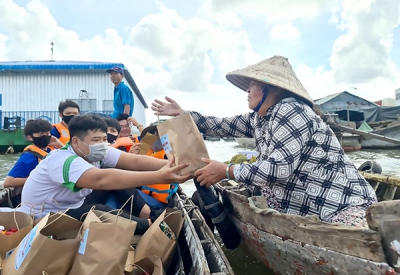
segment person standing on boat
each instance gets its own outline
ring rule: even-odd
[[[111,115],[112,118],[117,118],[121,114],[125,114],[131,117],[133,113],[134,107],[134,99],[133,94],[129,87],[123,82],[124,74],[124,70],[120,67],[115,66],[107,71],[110,75],[111,82],[115,85],[114,90],[113,105],[114,103],[114,111]]]
[[[255,163],[227,164],[207,159],[202,159],[208,165],[196,171],[195,175],[201,184],[208,186],[227,178],[243,183],[252,191],[256,185],[268,201],[269,207],[283,213],[305,216],[316,215],[324,222],[367,227],[365,216],[366,210],[369,206],[377,201],[374,191],[367,181],[359,174],[356,168],[344,152],[334,133],[322,120],[313,109],[314,105],[313,101],[295,74],[287,58],[280,56],[275,56],[261,62],[227,74],[227,79],[237,87],[247,92],[248,106],[254,111],[247,114],[224,118],[205,116],[193,111],[189,112],[201,132],[211,136],[254,137],[259,155]],[[185,112],[176,101],[166,97],[167,102],[156,100],[152,104],[152,109],[159,115],[177,116]]]
[[[73,101],[71,100],[67,100],[65,101],[60,103],[58,107],[59,115],[62,120],[61,122],[54,124],[51,130],[51,135],[57,138],[61,141],[61,143],[65,145],[70,139],[70,137],[68,127],[69,122],[74,116],[79,115],[80,111],[79,105]]]
[[[40,119],[28,120],[24,128],[24,136],[33,143],[25,147],[23,152],[8,174],[4,182],[4,187],[18,187],[24,185],[30,173],[47,154],[55,147],[62,147],[63,145],[56,137],[51,136],[50,132],[52,125],[48,121]]]

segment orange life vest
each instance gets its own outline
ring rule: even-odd
[[[165,151],[163,149],[159,151],[155,152],[152,152],[154,151],[150,148],[146,155],[149,156],[150,156],[160,159],[164,159],[165,153]]]
[[[178,189],[178,184],[174,183],[170,184],[154,184],[143,186],[142,187],[142,192],[151,196],[158,200],[159,202],[164,203],[168,203],[168,202],[170,198]],[[150,149],[147,155],[150,156],[161,159],[164,159],[165,152],[162,150],[155,152],[154,152]]]
[[[60,122],[52,125],[56,128],[60,135],[59,139],[61,143],[65,144],[70,141],[70,134],[68,128],[65,126]]]
[[[25,147],[23,151],[26,152],[28,152],[32,154],[36,157],[37,157],[39,162],[46,156],[47,156],[48,152],[47,152],[43,150],[37,146],[33,144]]]
[[[134,145],[134,144],[130,137],[120,137],[122,138],[117,138],[116,140],[111,146],[118,149],[122,149],[123,151],[130,152],[131,147]],[[120,148],[121,147],[123,148]]]

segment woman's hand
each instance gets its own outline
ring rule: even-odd
[[[208,187],[226,178],[226,169],[227,165],[223,163],[205,158],[201,158],[203,162],[207,163],[207,164],[204,168],[197,170],[194,174],[201,186],[207,185],[205,186]]]
[[[158,182],[161,183],[183,183],[193,177],[193,176],[189,174],[187,175],[181,176],[177,174],[179,171],[189,166],[187,165],[189,164],[181,164],[173,167],[174,162],[174,158],[172,157],[164,167],[157,171],[159,174],[159,178]]]
[[[164,102],[156,99],[153,103],[152,101],[152,105],[151,109],[156,112],[153,114],[157,115],[176,116],[177,116],[184,113],[184,111],[177,102],[172,99],[168,97],[164,97],[167,101],[168,102]]]

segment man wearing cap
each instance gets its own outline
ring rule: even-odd
[[[121,114],[126,114],[131,117],[133,112],[134,106],[134,98],[132,92],[128,86],[122,81],[124,77],[124,70],[120,67],[115,66],[107,71],[110,75],[111,82],[115,85],[114,90],[114,97],[113,101],[114,107],[114,111],[111,116],[114,118]]]
[[[211,136],[254,137],[259,155],[255,163],[227,164],[212,160],[202,159],[207,165],[194,173],[201,185],[210,186],[224,179],[232,179],[245,184],[249,191],[260,190],[271,208],[283,213],[303,216],[318,215],[321,221],[339,224],[368,228],[365,216],[367,208],[377,201],[374,191],[370,185],[358,172],[354,165],[344,152],[336,136],[315,111],[313,101],[295,74],[287,58],[280,56],[275,56],[250,66],[227,74],[228,81],[246,92],[248,107],[254,111],[243,115],[221,118],[205,116],[193,111],[189,112],[201,132]],[[173,100],[167,97],[167,102],[156,100],[151,108],[161,115],[177,116],[186,112]]]

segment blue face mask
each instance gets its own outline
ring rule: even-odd
[[[152,150],[155,152],[157,152],[163,149],[163,147],[160,139],[158,139],[152,146]]]

